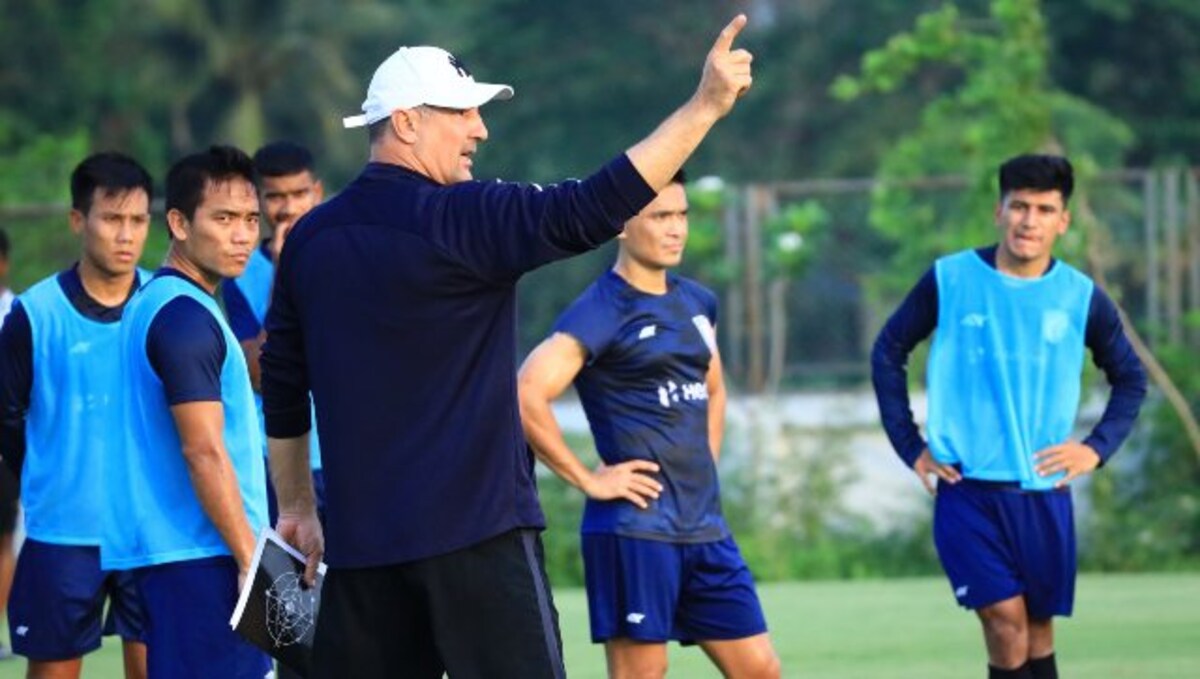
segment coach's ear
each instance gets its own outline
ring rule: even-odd
[[[416,108],[398,109],[392,112],[391,117],[391,127],[399,139],[405,143],[410,145],[415,144],[418,138],[418,130],[421,116],[421,112]]]

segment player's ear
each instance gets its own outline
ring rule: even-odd
[[[173,240],[183,241],[187,239],[188,233],[189,222],[186,216],[178,209],[173,208],[166,213],[168,227]]]
[[[78,209],[72,209],[69,214],[69,224],[73,233],[77,235],[81,234],[87,217]]]

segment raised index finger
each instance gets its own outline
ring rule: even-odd
[[[737,36],[746,24],[748,20],[745,14],[738,14],[718,35],[712,49],[713,52],[729,52],[734,41]]]

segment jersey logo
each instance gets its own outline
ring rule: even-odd
[[[1065,311],[1059,310],[1048,310],[1043,312],[1042,321],[1042,336],[1044,341],[1051,344],[1056,344],[1062,341],[1067,334],[1069,327],[1069,316]]]
[[[16,635],[22,637],[26,637],[29,630],[29,627],[25,625],[19,625],[15,630]]]
[[[678,386],[672,381],[668,381],[667,385],[658,387],[658,396],[660,404],[665,408],[669,408],[673,402],[679,402]]]
[[[636,613],[629,613],[626,617],[626,621],[632,624],[641,624],[646,616],[644,613]]]
[[[669,379],[666,385],[658,387],[657,393],[660,404],[665,408],[669,408],[682,400],[686,402],[707,401],[708,397],[707,385],[703,382],[694,382],[680,386]]]
[[[955,590],[955,594],[956,598],[961,599],[967,596],[969,587],[965,585],[959,587]]]
[[[983,314],[971,313],[963,317],[961,321],[962,326],[975,328],[983,328],[987,319]]]
[[[639,332],[638,337],[639,340],[642,340],[654,337],[656,334],[656,325],[652,324],[643,327]]]
[[[72,345],[69,350],[70,355],[84,354],[90,352],[91,342],[84,340],[82,340]]]

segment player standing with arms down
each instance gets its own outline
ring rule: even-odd
[[[280,141],[267,144],[255,152],[254,161],[259,183],[260,205],[272,231],[253,252],[243,274],[229,281],[221,288],[230,327],[239,342],[246,360],[261,418],[260,353],[266,335],[264,325],[279,255],[288,234],[300,218],[322,201],[324,193],[323,184],[316,174],[313,157],[309,150],[292,142]],[[318,512],[323,514],[323,483],[318,438],[314,429],[310,436],[310,461]],[[268,508],[273,523],[277,515],[277,506],[272,487],[268,484]]]
[[[221,280],[241,274],[259,237],[259,208],[252,160],[236,147],[217,146],[174,163],[167,176],[166,205],[171,244],[164,265],[129,302],[121,328],[120,365],[126,384],[119,409],[126,438],[119,454],[105,469],[107,491],[122,499],[104,517],[103,565],[133,570],[145,604],[149,676],[153,679],[201,678],[262,679],[270,669],[269,657],[241,639],[229,626],[241,582],[249,570],[258,530],[268,523],[261,434],[245,359],[213,296]]]
[[[152,183],[149,174],[134,160],[119,153],[100,153],[83,160],[72,173],[70,227],[81,239],[81,256],[75,265],[36,284],[20,295],[0,335],[0,454],[21,480],[26,537],[19,559],[8,613],[14,651],[27,658],[30,677],[79,677],[82,669],[82,656],[100,647],[102,633],[121,636],[127,677],[146,676],[143,607],[130,572],[101,568],[102,527],[99,519],[105,507],[121,500],[103,484],[103,469],[118,456],[122,434],[116,403],[125,383],[118,367],[120,322],[127,303],[145,275],[137,267],[149,230]],[[105,601],[109,604],[108,620],[104,620]]]
[[[559,624],[545,576],[539,532],[544,526],[516,401],[516,283],[525,272],[609,241],[665,185],[751,82],[750,54],[731,45],[747,19],[740,15],[724,29],[708,55],[700,84],[694,96],[647,137],[588,178],[547,187],[472,180],[473,154],[489,135],[478,107],[494,99],[511,97],[511,87],[476,83],[462,62],[437,47],[400,48],[375,71],[361,115],[346,119],[347,126],[368,125],[372,162],[337,196],[314,209],[292,232],[280,262],[262,359],[264,409],[271,450],[272,475],[280,504],[279,530],[316,563],[324,543],[313,505],[305,439],[310,426],[310,388],[320,426],[327,499],[328,555],[314,657],[316,677],[379,676],[403,667],[408,677],[563,677]],[[361,367],[347,370],[347,357]]]
[[[1025,155],[1010,159],[999,168],[1000,201],[995,213],[999,244],[943,257],[928,271],[888,321],[876,341],[872,356],[873,380],[884,426],[893,446],[932,494],[931,476],[937,477],[933,538],[959,604],[975,611],[981,620],[992,678],[1056,678],[1052,616],[1072,614],[1076,569],[1076,550],[1069,482],[1105,463],[1129,434],[1147,390],[1144,372],[1126,337],[1115,303],[1084,274],[1052,256],[1053,244],[1070,226],[1067,204],[1074,185],[1072,165],[1062,157]],[[1069,440],[1078,410],[1085,347],[1113,388],[1101,420],[1082,442]],[[907,355],[936,329],[927,371],[929,403],[928,440],[922,439],[909,406],[906,375]]]
[[[561,477],[589,495],[582,524],[582,541],[593,642],[604,643],[610,677],[662,677],[667,673],[667,640],[699,644],[727,678],[775,678],[781,674],[751,576],[721,514],[716,464],[724,428],[726,395],[716,337],[717,303],[715,294],[693,281],[668,273],[681,262],[688,234],[687,201],[682,172],[624,227],[616,264],[580,296],[556,322],[554,334],[535,349],[521,368],[518,381],[522,420],[528,440],[539,458]],[[604,464],[595,472],[587,469],[567,446],[550,405],[574,380]]]

